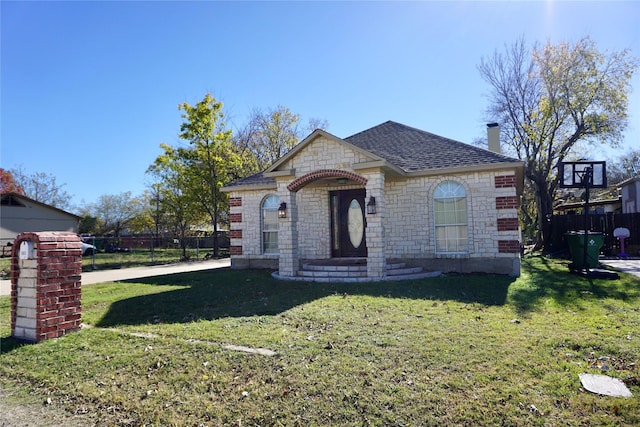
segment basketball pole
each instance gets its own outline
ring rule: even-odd
[[[592,179],[592,167],[586,167],[583,174],[582,181],[585,187],[584,230],[583,258],[583,263],[582,267],[587,274],[589,273],[588,258],[588,238],[589,220],[588,222],[589,210],[590,184]]]

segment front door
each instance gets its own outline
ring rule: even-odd
[[[365,234],[366,223],[365,210],[365,201],[366,191],[363,189],[356,190],[330,191],[331,229],[332,257],[367,257],[367,252]]]

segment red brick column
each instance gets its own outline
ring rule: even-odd
[[[230,207],[235,208],[230,214],[230,220],[231,226],[230,235],[230,239],[234,239],[230,246],[230,256],[241,256],[243,253],[243,246],[236,243],[241,243],[242,237],[242,228],[232,228],[238,226],[238,224],[242,223],[242,211],[236,208],[242,207],[242,197],[231,197],[230,200]]]
[[[517,209],[519,205],[519,199],[517,195],[515,196],[498,196],[495,201],[496,205],[496,209]],[[511,240],[498,240],[498,253],[520,253],[520,244],[519,240],[509,239]],[[518,220],[517,216],[510,218],[498,218],[497,223],[497,229],[499,232],[504,231],[519,231],[519,225]],[[496,176],[494,179],[494,184],[496,189],[505,188],[516,188],[516,175],[505,175],[503,176]]]
[[[81,329],[81,288],[82,256],[81,241],[76,234],[69,232],[29,232],[18,235],[14,242],[12,253],[11,280],[11,318],[12,336],[28,341],[39,342]],[[19,259],[20,246],[23,241],[31,241],[36,252],[28,259]]]

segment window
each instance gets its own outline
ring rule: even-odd
[[[434,210],[436,241],[436,252],[445,253],[456,253],[467,252],[468,248],[467,223],[467,212],[466,193],[464,187],[458,183],[451,181],[445,181],[436,188],[434,195]]]
[[[264,254],[278,254],[278,236],[279,224],[278,217],[279,197],[275,195],[268,195],[263,201],[261,209],[262,213],[262,250]]]

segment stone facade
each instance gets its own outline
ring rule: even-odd
[[[390,171],[376,156],[350,145],[321,135],[278,164],[271,184],[264,184],[257,188],[229,187],[231,210],[231,244],[233,268],[279,268],[281,276],[296,276],[301,260],[331,258],[330,192],[336,190],[366,189],[366,200],[375,197],[377,214],[366,215],[367,275],[374,279],[384,277],[386,261],[390,259],[401,259],[430,270],[469,272],[483,272],[518,275],[520,268],[520,235],[517,210],[519,200],[515,168],[502,168],[418,174],[406,176]],[[436,249],[433,199],[435,189],[446,180],[461,184],[466,193],[468,250],[463,253],[438,253]],[[273,193],[287,204],[287,217],[280,219],[279,254],[262,254],[261,207],[264,198]]]
[[[254,190],[239,192],[232,192],[230,200],[234,200],[230,207],[230,250],[234,268],[268,268],[277,269],[279,256],[272,254],[262,254],[262,238],[261,231],[262,227],[261,208],[262,203],[267,196],[276,192],[274,187],[273,191],[263,190]]]

